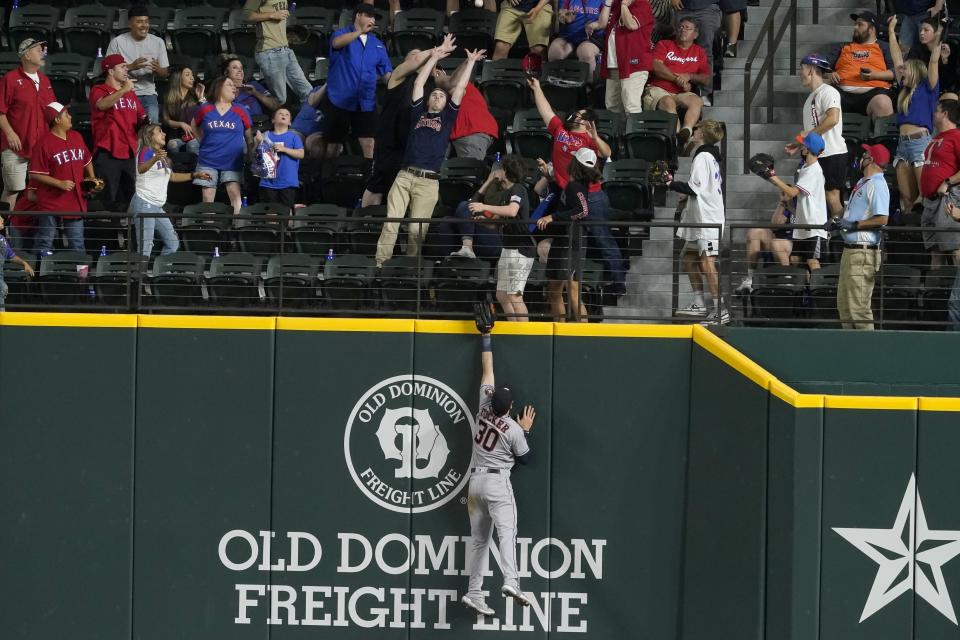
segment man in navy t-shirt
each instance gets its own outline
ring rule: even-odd
[[[439,88],[432,91],[428,98],[424,98],[424,87],[439,60],[451,54],[448,50],[438,47],[433,50],[428,61],[421,66],[412,89],[411,128],[407,142],[403,166],[387,195],[387,217],[392,220],[384,224],[377,246],[376,259],[378,268],[393,255],[399,224],[396,220],[404,218],[409,204],[411,218],[431,219],[438,197],[439,177],[453,127],[474,65],[485,58],[485,50],[466,51],[467,62],[449,96]],[[411,224],[408,234],[407,255],[416,256],[426,235],[428,224]]]

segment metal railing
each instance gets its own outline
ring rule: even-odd
[[[744,68],[743,94],[744,113],[743,117],[744,129],[743,174],[749,174],[749,164],[751,140],[752,106],[762,82],[766,80],[766,95],[767,123],[773,123],[774,96],[773,84],[775,72],[775,53],[778,49],[788,26],[790,30],[789,44],[790,70],[791,74],[797,74],[796,48],[797,8],[796,0],[790,0],[782,22],[774,34],[775,18],[783,0],[775,0],[766,18],[748,55]],[[766,54],[754,80],[751,79],[751,72],[764,42],[766,42]],[[814,16],[819,12],[815,5]]]

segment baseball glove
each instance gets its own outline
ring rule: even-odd
[[[474,303],[474,318],[478,331],[482,334],[486,334],[491,332],[495,325],[495,313],[492,305],[486,301],[478,301]]]
[[[86,193],[95,194],[100,192],[104,187],[104,181],[98,178],[84,178],[81,183],[82,190]]]
[[[775,159],[771,156],[764,153],[759,153],[752,156],[749,160],[749,170],[756,175],[767,180],[776,175],[774,167]]]
[[[656,160],[650,167],[648,171],[648,184],[651,186],[668,186],[673,180],[673,176],[668,163],[663,160]]]

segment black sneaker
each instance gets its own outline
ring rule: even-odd
[[[724,57],[729,58],[737,58],[737,43],[728,43],[724,49]]]

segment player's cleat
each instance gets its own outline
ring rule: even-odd
[[[451,252],[450,257],[458,257],[474,259],[477,257],[474,252],[470,247],[462,246],[459,250]]]
[[[695,303],[693,303],[688,306],[677,310],[675,315],[682,316],[702,317],[706,316],[708,312],[706,308]]]
[[[504,585],[501,590],[502,594],[513,598],[523,606],[530,606],[530,601],[523,592],[516,588],[509,585]]]
[[[489,616],[495,615],[495,611],[491,608],[481,599],[477,599],[465,594],[460,601],[466,606],[482,615]]]

